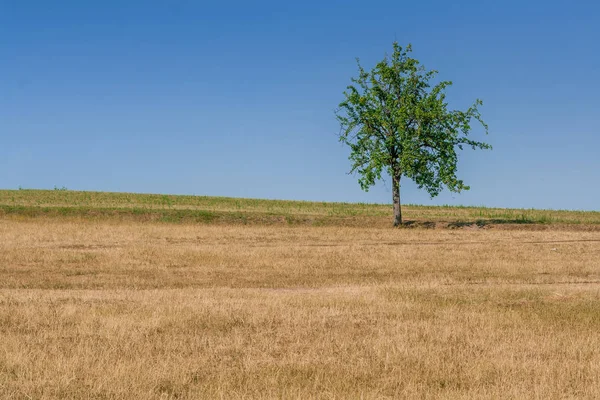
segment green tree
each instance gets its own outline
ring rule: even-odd
[[[394,42],[392,57],[386,57],[370,71],[363,69],[358,61],[359,76],[351,79],[352,83],[343,94],[345,98],[336,111],[336,116],[341,126],[339,140],[350,147],[351,172],[358,172],[360,185],[366,192],[386,171],[392,179],[394,226],[402,224],[400,200],[400,183],[403,176],[413,180],[419,188],[427,190],[431,197],[437,196],[445,186],[455,193],[470,189],[457,176],[457,150],[467,146],[477,149],[492,149],[489,144],[467,138],[473,120],[480,123],[487,133],[489,129],[481,117],[478,107],[484,103],[478,99],[467,111],[448,110],[445,91],[453,82],[443,81],[433,85],[432,80],[438,72],[434,70],[427,70],[415,59],[408,56],[412,50],[410,44],[404,49]]]

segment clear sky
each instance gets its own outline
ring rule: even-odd
[[[337,141],[338,126],[333,113],[351,76],[356,75],[356,56],[368,68],[390,51],[393,40],[414,46],[413,56],[455,84],[448,93],[451,108],[465,108],[477,97],[484,101],[482,113],[491,130],[488,138],[476,130],[473,137],[493,144],[494,151],[463,151],[458,173],[472,189],[459,195],[446,192],[433,199],[406,180],[402,185],[402,203],[480,205],[510,207],[600,210],[600,4],[595,1],[311,1],[270,1],[114,0],[94,1],[0,0],[0,188],[42,188],[65,187],[75,190],[121,191],[334,201],[391,203],[390,180],[363,193],[349,171],[348,149]]]

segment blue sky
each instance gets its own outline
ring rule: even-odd
[[[351,76],[356,75],[356,56],[368,68],[390,51],[392,42],[413,43],[414,54],[426,67],[439,70],[441,78],[455,82],[448,94],[451,108],[465,108],[476,98],[484,99],[483,115],[491,130],[488,137],[475,130],[472,137],[492,143],[494,151],[463,151],[458,172],[472,190],[459,194],[445,192],[433,199],[408,181],[402,181],[402,203],[480,205],[510,207],[600,210],[599,110],[600,106],[600,4],[590,1],[411,1],[254,1],[65,1],[0,0],[0,188],[49,188],[65,186],[69,189],[186,194],[334,201],[391,203],[390,180],[362,193],[355,176],[348,175],[348,149],[337,141],[338,126],[333,113]]]

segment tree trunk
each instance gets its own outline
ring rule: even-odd
[[[393,205],[394,215],[394,227],[398,226],[402,224],[402,220],[400,200],[400,177],[395,175],[392,178]]]

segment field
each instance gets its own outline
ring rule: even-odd
[[[379,399],[383,398],[528,399],[600,398],[600,212],[491,209],[466,207],[405,207],[408,228],[392,229],[390,205],[297,202],[181,196],[19,190],[0,192],[0,399],[185,399],[208,398]]]
[[[248,224],[270,225],[284,223],[290,225],[321,226],[348,226],[389,228],[390,224],[391,205],[268,200],[197,196],[183,196],[121,193],[29,190],[0,190],[0,215],[16,215],[34,217],[66,217],[87,219],[171,222],[177,223]],[[459,226],[474,224],[481,226],[492,224],[539,224],[600,225],[600,212],[522,209],[504,209],[480,207],[439,207],[403,205],[403,214],[408,220],[422,224],[434,223],[443,225],[452,224]]]

